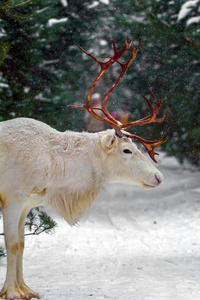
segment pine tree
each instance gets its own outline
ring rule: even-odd
[[[23,14],[30,14],[29,10],[35,11],[35,18],[25,23],[20,23],[11,17],[7,17],[4,25],[4,30],[9,33],[9,40],[11,45],[11,49],[2,69],[3,75],[7,82],[11,91],[10,100],[7,94],[6,108],[2,113],[3,118],[7,119],[13,116],[15,117],[24,116],[36,118],[45,122],[61,130],[77,127],[75,118],[73,121],[71,111],[67,114],[66,106],[70,103],[74,102],[85,86],[85,80],[81,77],[81,73],[84,69],[84,64],[81,60],[81,54],[78,46],[79,42],[82,46],[88,37],[88,24],[96,15],[88,9],[84,1],[68,1],[67,7],[58,0],[51,1],[47,0],[42,2],[36,1],[23,10]]]

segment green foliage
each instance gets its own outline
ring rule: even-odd
[[[4,18],[4,15],[9,17],[13,18],[18,21],[26,21],[33,17],[35,15],[33,14],[28,14],[20,13],[19,9],[21,9],[23,8],[33,0],[9,0],[3,3],[0,3],[0,9],[1,17]]]
[[[82,65],[81,54],[77,46],[79,43],[84,47],[84,42],[89,36],[88,27],[87,23],[96,15],[87,8],[84,1],[67,1],[70,8],[62,6],[60,1],[56,0],[52,1],[47,0],[42,2],[40,1],[35,1],[25,10],[26,14],[30,11],[35,11],[35,19],[27,23],[17,23],[15,19],[10,18],[6,18],[4,22],[4,28],[12,45],[9,54],[2,69],[3,75],[7,82],[12,93],[10,94],[11,102],[9,106],[5,103],[6,109],[3,110],[4,119],[23,116],[35,118],[43,121],[61,130],[79,128],[79,119],[72,118],[74,113],[68,109],[68,116],[66,107],[82,94],[82,90],[85,86],[85,78],[81,77],[85,67]],[[58,24],[51,22],[57,19],[64,19],[64,21]],[[10,102],[8,96],[6,101]]]
[[[57,225],[57,223],[48,215],[43,211],[41,211],[38,209],[32,209],[27,216],[25,226],[30,232],[25,235],[38,235],[44,232],[48,234],[52,233],[52,231]]]
[[[31,2],[33,0],[8,0],[5,2],[0,4],[0,9],[3,10],[11,9],[21,7]]]

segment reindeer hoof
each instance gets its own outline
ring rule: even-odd
[[[0,298],[3,298],[5,295],[5,299],[10,300],[21,300],[23,296],[22,297],[18,294],[19,295],[11,295],[13,294],[12,292],[10,296],[9,293],[6,289],[3,288],[0,293]]]
[[[6,295],[6,291],[3,287],[2,290],[0,292],[0,298],[4,298],[2,297]]]
[[[40,299],[40,296],[37,294],[33,293],[29,293],[28,296],[27,294],[25,299],[29,300],[35,298],[36,299]]]
[[[27,286],[21,287],[17,285],[15,286],[18,288],[14,289],[9,289],[3,288],[0,292],[0,298],[6,297],[5,298],[5,299],[10,300],[20,300],[24,299],[28,300],[35,299],[40,299],[39,295],[30,290]]]

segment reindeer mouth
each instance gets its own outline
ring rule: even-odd
[[[147,188],[154,188],[157,186],[152,184],[153,185],[149,184],[147,184],[142,181],[141,184],[142,187]]]

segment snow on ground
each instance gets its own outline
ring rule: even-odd
[[[62,219],[53,212],[53,217],[58,221],[58,226],[54,235],[43,234],[35,237],[31,236],[26,237],[26,248],[24,257],[25,277],[27,284],[40,294],[42,300],[96,300],[107,299],[118,300],[200,300],[200,172],[180,166],[175,159],[167,158],[159,159],[158,168],[164,173],[165,181],[160,187],[150,190],[117,183],[111,183],[104,186],[98,197],[81,221],[81,227],[71,227]],[[6,268],[6,259],[1,259],[0,264],[0,283],[3,284]]]

